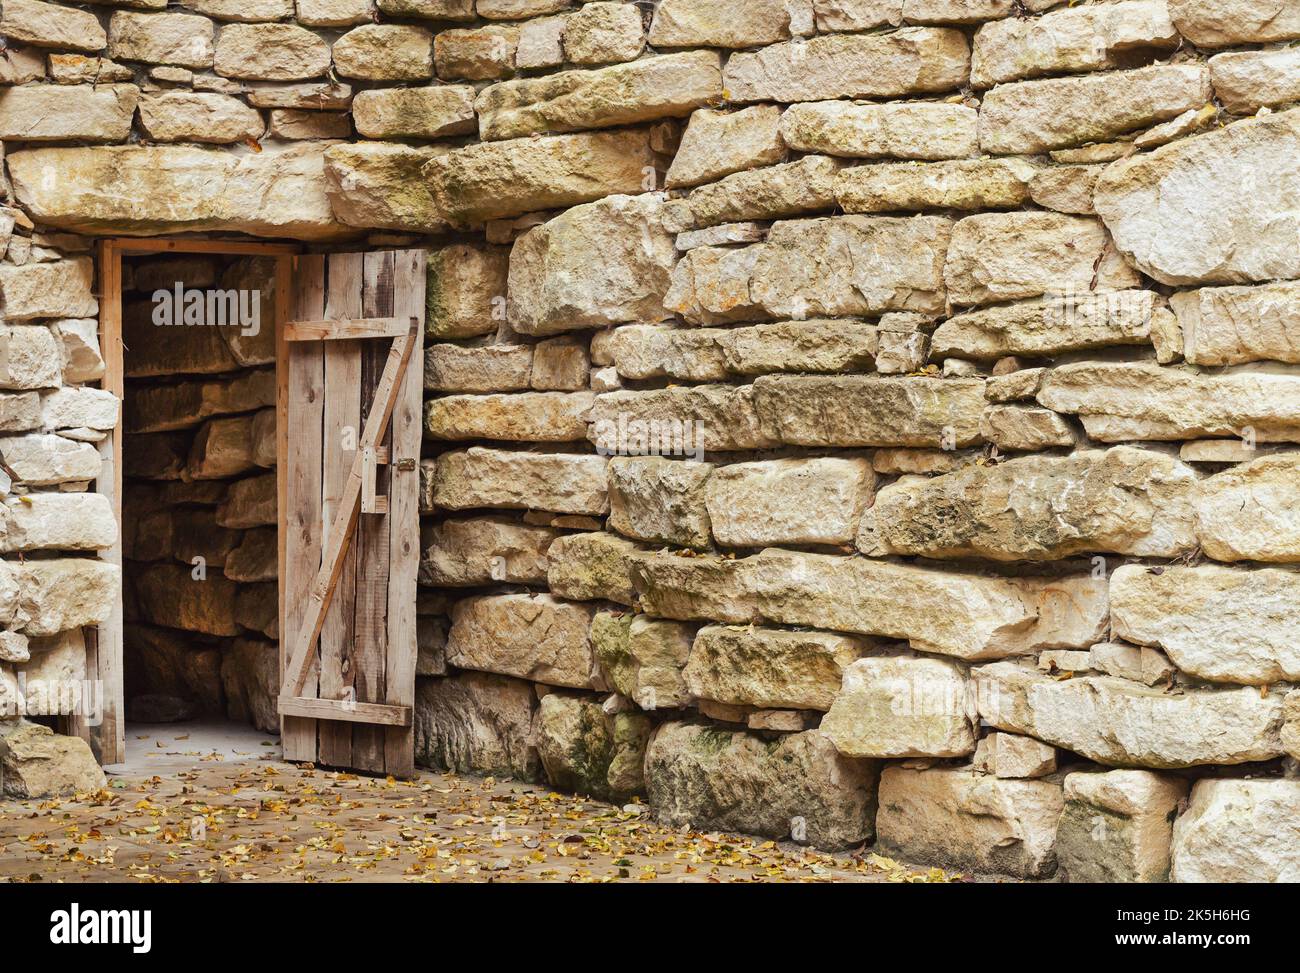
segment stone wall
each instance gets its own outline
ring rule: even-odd
[[[197,256],[145,258],[125,264],[123,305],[125,354],[124,452],[125,664],[127,717],[141,722],[168,722],[194,716],[227,716],[278,733],[275,699],[279,686],[277,589],[274,259],[253,257],[235,259]],[[157,292],[174,294],[178,284],[184,292],[237,294],[238,313],[226,323],[156,325]]]
[[[418,752],[428,765],[528,777],[622,801],[641,794],[662,819],[846,848],[864,842],[909,860],[1025,877],[1222,880],[1300,878],[1297,593],[1300,408],[1296,150],[1300,137],[1300,17],[1274,0],[665,0],[639,3],[495,0],[184,0],[182,13],[150,0],[83,8],[4,0],[0,122],[17,214],[45,233],[232,231],[345,247],[430,246]]]

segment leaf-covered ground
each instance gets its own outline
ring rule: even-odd
[[[673,830],[655,824],[644,805],[613,806],[507,780],[426,773],[409,782],[362,777],[265,760],[229,764],[215,755],[197,761],[193,769],[152,776],[138,774],[110,778],[110,788],[67,800],[0,801],[0,882],[535,882],[715,882],[952,881],[943,871],[908,867],[871,853],[832,855],[736,835]]]

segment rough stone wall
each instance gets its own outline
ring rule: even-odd
[[[125,647],[126,709],[129,720],[166,723],[193,715],[222,715],[277,732],[278,650],[277,584],[274,260],[269,258],[225,258],[198,256],[144,258],[124,266],[124,330],[125,352],[123,552],[125,559]],[[255,324],[230,323],[205,327],[155,324],[153,296],[160,290],[174,293],[178,283],[184,291],[238,293],[239,312]]]
[[[1275,0],[667,0],[641,4],[531,0],[185,0],[190,13],[162,12],[156,0],[87,9],[5,0],[0,27],[15,42],[1,67],[0,128],[17,207],[41,227],[86,233],[224,230],[350,246],[422,241],[431,246],[424,560],[418,725],[420,758],[436,766],[518,774],[617,799],[643,793],[661,818],[843,847],[871,840],[890,854],[965,870],[1131,880],[1300,879],[1300,697],[1295,695],[1300,415],[1296,148],[1300,138],[1299,13]]]

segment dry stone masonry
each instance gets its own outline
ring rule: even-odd
[[[203,232],[289,239],[323,250],[417,246],[429,249],[416,754],[426,766],[531,779],[615,801],[644,800],[663,821],[882,853],[965,872],[1084,881],[1300,881],[1300,311],[1300,56],[1300,7],[1271,0],[295,0],[67,3],[0,0],[0,130],[5,168],[0,213],[0,456],[6,490],[0,529],[0,701],[31,700],[27,717],[0,723],[5,793],[22,796],[92,788],[102,779],[88,749],[49,718],[62,710],[41,687],[84,671],[81,628],[108,617],[120,580],[96,554],[118,538],[111,511],[90,491],[119,404],[93,387],[101,378],[92,236]],[[199,334],[131,351],[127,408],[131,643],[154,706],[171,698],[274,726],[274,513],[268,346]],[[160,262],[135,265],[126,308],[159,277],[181,273]],[[181,582],[199,555],[213,572],[200,598]],[[256,271],[211,263],[184,268],[185,280]]]

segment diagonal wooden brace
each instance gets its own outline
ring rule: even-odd
[[[282,700],[293,700],[300,696],[308,676],[316,644],[343,567],[344,558],[352,543],[360,510],[366,452],[375,457],[377,442],[382,436],[392,415],[411,356],[419,321],[412,316],[408,333],[394,339],[363,432],[328,538],[321,565],[310,589],[302,626],[294,636],[280,696]]]

